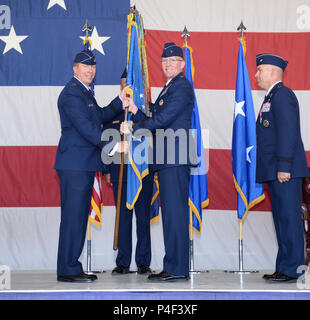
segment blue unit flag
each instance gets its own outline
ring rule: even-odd
[[[235,102],[232,147],[232,162],[234,183],[237,191],[237,204],[238,219],[243,222],[248,212],[248,210],[265,198],[263,185],[256,183],[256,128],[255,115],[251,89],[244,53],[244,49],[241,41],[240,41],[238,57],[237,78],[236,83]]]
[[[200,160],[199,165],[191,170],[190,182],[189,191],[189,205],[192,210],[193,226],[197,233],[201,234],[202,213],[202,209],[208,206],[209,202],[208,195],[207,179],[206,162],[203,143],[202,139],[200,122],[199,113],[196,97],[194,92],[195,99],[194,108],[192,118],[192,127],[195,140],[197,144],[196,147],[196,151],[197,155]],[[192,48],[187,45],[184,45],[185,61],[185,72],[186,78],[190,81],[192,85],[194,91],[193,78],[194,70],[192,54]]]

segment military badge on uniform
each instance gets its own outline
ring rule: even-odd
[[[269,127],[269,121],[268,120],[264,120],[263,123],[264,127]]]
[[[90,108],[94,106],[94,104],[90,104],[88,105]]]
[[[163,99],[162,99],[159,101],[159,105],[162,106],[164,103]]]
[[[263,104],[261,112],[269,112],[270,110],[270,106],[271,106],[270,102],[267,102]]]
[[[260,122],[261,124],[262,122],[262,113],[265,112],[269,112],[270,110],[271,105],[269,101],[265,103],[264,103],[261,108],[259,112]]]

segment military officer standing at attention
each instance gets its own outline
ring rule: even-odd
[[[153,142],[154,150],[153,159],[154,163],[151,167],[154,172],[158,171],[158,176],[163,224],[165,255],[163,261],[163,271],[147,276],[150,281],[166,281],[187,280],[189,276],[189,209],[188,205],[190,170],[190,163],[188,146],[189,132],[191,128],[194,105],[194,95],[192,87],[182,71],[185,65],[182,48],[172,43],[166,43],[163,50],[161,63],[163,73],[168,81],[154,104],[149,104],[153,116],[149,118],[136,107],[132,99],[128,98],[129,110],[133,114],[132,119],[135,123],[131,129],[127,122],[123,122],[121,126],[121,132],[138,134],[138,129],[147,129],[153,132]],[[173,148],[169,143],[169,137],[165,138],[162,146],[158,145],[162,131],[168,129],[171,133],[182,132],[186,135],[184,139],[175,136],[175,144]],[[181,157],[179,151],[185,152],[185,159]],[[174,156],[174,161],[169,161],[170,156]]]
[[[272,211],[278,245],[278,250],[274,274],[266,274],[262,277],[267,281],[284,282],[296,281],[298,277],[297,267],[305,264],[304,253],[304,237],[301,214],[302,178],[308,176],[307,162],[300,130],[300,120],[298,100],[292,90],[285,86],[282,81],[282,76],[288,62],[278,56],[271,54],[260,54],[256,56],[257,72],[255,76],[258,86],[268,91],[259,112],[256,125],[257,141],[257,162],[256,179],[258,183],[267,183],[271,197]]]
[[[94,54],[90,51],[84,50],[76,55],[73,66],[74,77],[70,80],[60,94],[58,101],[58,106],[61,124],[61,136],[57,150],[55,168],[60,179],[61,209],[61,218],[59,236],[57,268],[57,281],[72,282],[92,282],[98,278],[94,275],[88,275],[83,272],[82,264],[78,260],[81,254],[84,244],[95,173],[97,171],[106,171],[101,159],[101,150],[105,144],[101,139],[102,131],[102,124],[107,122],[122,111],[122,100],[117,96],[106,109],[99,107],[89,87],[96,75],[96,62]],[[118,152],[127,149],[126,143],[121,142],[118,146]]]

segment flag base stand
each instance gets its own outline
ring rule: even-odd
[[[190,249],[189,247],[190,253],[190,267],[189,274],[195,274],[206,273],[210,271],[208,270],[194,270],[194,256],[193,252],[194,254],[193,246],[194,248],[193,239],[191,239],[190,242]]]
[[[204,270],[198,271],[199,270],[194,270],[194,248],[193,229],[193,221],[192,217],[193,211],[192,213],[192,209],[190,206],[190,215],[189,234],[189,260],[190,258],[189,265],[189,274],[194,275],[192,274],[197,274],[209,272],[208,270]]]
[[[100,271],[98,270],[94,271],[86,271],[85,274],[90,275],[97,274],[106,273],[106,271],[104,270]]]
[[[91,270],[91,240],[87,240],[87,271],[86,269],[85,274],[90,275],[102,273],[104,273],[107,271],[101,270],[102,271],[96,270],[97,271]]]
[[[228,270],[224,270],[224,272],[238,274],[246,274],[257,273],[260,271],[256,270],[252,270],[250,271],[240,270],[232,271]]]
[[[244,270],[243,267],[243,240],[241,239],[239,239],[239,270],[234,270],[230,271],[228,270],[224,270],[224,272],[238,274],[246,274],[257,273],[260,271],[256,270]]]
[[[189,273],[192,274],[209,273],[208,272],[210,271],[208,270],[190,270]]]

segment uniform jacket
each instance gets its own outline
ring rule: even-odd
[[[183,165],[191,165],[189,146],[194,146],[188,142],[191,138],[189,131],[192,127],[192,115],[194,107],[194,95],[192,86],[183,73],[180,73],[169,82],[162,90],[154,104],[150,104],[150,109],[152,113],[151,117],[147,117],[140,109],[132,118],[135,123],[133,126],[134,133],[140,129],[147,129],[153,132],[154,139],[153,140],[153,164],[154,162],[153,170],[156,171],[167,167]],[[174,136],[172,136],[172,140],[163,137],[163,131],[171,128],[171,132],[175,134],[175,148],[173,144]],[[160,140],[164,141],[164,144],[157,144]],[[161,133],[156,129],[163,129]],[[174,159],[176,161],[170,161]]]
[[[58,106],[61,124],[61,136],[56,154],[55,169],[68,170],[99,171],[105,171],[106,169],[101,160],[101,149],[104,145],[101,140],[103,124],[111,120],[117,114],[122,111],[122,103],[118,96],[107,107],[103,108],[99,107],[92,93],[83,86],[76,78],[72,78],[61,92],[58,101]]]
[[[285,86],[280,82],[274,86],[265,99],[259,113],[256,124],[257,144],[257,163],[256,180],[260,183],[277,179],[277,171],[290,172],[292,178],[301,177],[305,177],[309,175],[308,171],[306,158],[300,130],[300,118],[298,101],[292,90]]]

